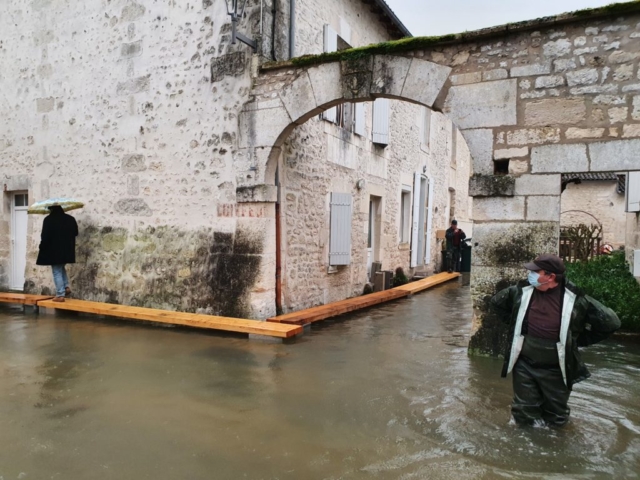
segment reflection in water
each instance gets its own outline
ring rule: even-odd
[[[294,344],[282,344],[72,316],[36,316],[3,307],[0,318],[0,478],[143,479],[284,479],[319,478],[443,479],[636,478],[640,456],[640,357],[634,344],[615,339],[586,350],[584,356],[594,376],[576,387],[570,401],[572,421],[564,430],[521,428],[509,423],[510,381],[499,378],[501,360],[466,356],[471,310],[468,287],[448,284],[414,297],[318,324]]]

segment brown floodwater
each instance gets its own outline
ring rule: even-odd
[[[640,470],[640,354],[637,343],[618,337],[585,350],[584,357],[594,376],[576,387],[570,401],[572,421],[565,429],[521,428],[509,423],[510,379],[500,379],[501,360],[468,356],[466,351],[471,319],[469,288],[453,282],[413,297],[314,325],[299,341],[287,344],[72,315],[38,315],[9,307],[0,307],[0,480],[13,479],[192,479],[563,479],[638,478]]]

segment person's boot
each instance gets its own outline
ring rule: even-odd
[[[70,287],[66,286],[68,287],[65,287],[65,296],[68,297],[71,295],[71,291]]]

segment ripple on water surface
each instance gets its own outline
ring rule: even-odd
[[[468,288],[452,283],[412,297],[315,325],[295,344],[274,343],[78,316],[37,316],[4,307],[0,310],[0,477],[104,479],[110,478],[197,479],[297,479],[382,478],[386,479],[605,478],[637,478],[640,455],[640,361],[637,345],[617,338],[585,350],[584,357],[594,376],[576,387],[570,401],[572,420],[566,429],[520,428],[509,423],[510,379],[500,379],[501,360],[466,356],[472,314]]]

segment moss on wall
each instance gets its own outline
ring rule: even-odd
[[[174,227],[149,227],[132,233],[123,228],[100,227],[85,224],[77,240],[76,255],[77,264],[67,266],[74,297],[87,300],[191,312],[200,312],[233,317],[249,318],[249,297],[260,271],[263,238],[240,228],[234,232],[219,232],[208,230],[184,231]],[[26,283],[30,293],[51,294],[52,282],[42,282],[32,279]]]

